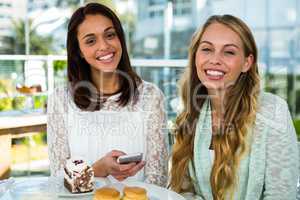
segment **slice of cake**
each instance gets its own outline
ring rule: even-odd
[[[93,170],[90,166],[89,167],[85,161],[78,159],[68,159],[64,168],[64,184],[67,189],[72,193],[81,193],[93,191],[94,187],[94,174]]]

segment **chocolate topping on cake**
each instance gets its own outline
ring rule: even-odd
[[[92,191],[94,188],[94,174],[93,169],[89,166],[88,166],[86,162],[80,159],[68,159],[66,165],[64,169],[65,173],[64,183],[71,193],[80,193]]]
[[[81,164],[85,161],[81,160],[74,160],[73,163],[76,165]]]

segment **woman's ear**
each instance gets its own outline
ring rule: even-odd
[[[80,49],[79,51],[80,57],[83,58],[84,58],[84,56],[82,52],[81,51]]]
[[[246,56],[245,62],[242,68],[242,72],[247,72],[251,67],[253,63],[254,59],[253,55],[251,53],[247,58]]]

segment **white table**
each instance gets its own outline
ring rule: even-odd
[[[71,200],[75,199],[75,198],[69,197],[63,197],[57,196],[52,194],[51,196],[47,196],[47,188],[44,188],[43,190],[45,189],[45,193],[42,191],[38,193],[37,192],[24,196],[19,200],[58,200],[56,199],[63,200]],[[16,184],[20,183],[24,183],[23,182],[28,184],[40,182],[38,183],[48,183],[49,181],[48,177],[27,177],[25,178],[16,178],[15,181]],[[11,193],[12,192],[6,192],[5,194],[0,200],[16,200],[18,199],[14,199]],[[79,196],[81,197],[76,196],[76,199],[77,200],[92,200],[93,198],[93,194],[89,194],[91,195]],[[49,191],[53,190],[53,188],[48,188],[48,192]],[[32,188],[36,191],[40,190],[38,189],[36,189]]]
[[[47,117],[46,113],[39,113],[41,112],[35,113],[21,114],[20,111],[16,111],[12,112],[2,112],[0,118],[0,150],[1,154],[0,159],[0,163],[4,164],[4,168],[0,166],[0,177],[5,178],[9,176],[11,161],[12,160],[11,155],[11,145],[12,137],[14,137],[25,133],[46,131]]]
[[[13,135],[26,133],[31,132],[35,132],[46,131],[47,117],[47,115],[42,113],[37,113],[39,114],[28,114],[13,116],[1,116],[0,119],[0,135],[2,135],[13,134]]]

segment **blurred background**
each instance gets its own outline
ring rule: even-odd
[[[128,48],[133,66],[143,79],[157,84],[166,96],[166,105],[170,126],[175,117],[178,103],[177,82],[187,62],[188,46],[193,33],[211,14],[232,14],[241,18],[250,26],[255,36],[259,53],[259,68],[262,80],[262,86],[264,90],[278,95],[287,100],[294,122],[299,137],[300,133],[300,1],[295,0],[173,0],[102,0],[92,2],[99,2],[107,5],[119,15],[125,30]],[[11,176],[49,175],[45,123],[47,95],[55,87],[66,83],[66,30],[69,19],[74,10],[80,6],[93,1],[77,0],[0,0],[0,152],[0,178]],[[25,127],[23,123],[32,125],[30,129]],[[7,124],[18,129],[7,128]],[[169,143],[172,144],[171,137],[168,137]]]

